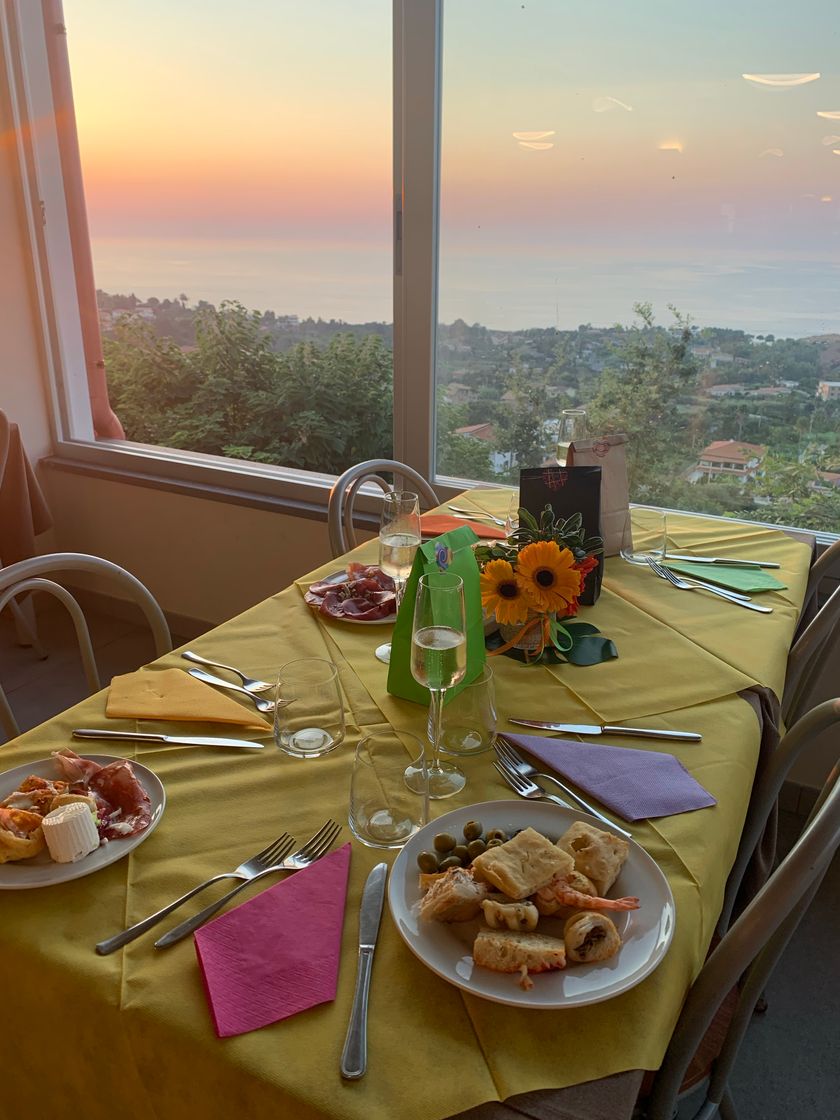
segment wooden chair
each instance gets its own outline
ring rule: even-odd
[[[49,592],[65,606],[73,621],[89,692],[94,693],[102,687],[93,650],[88,626],[80,605],[68,589],[51,579],[42,578],[55,573],[82,572],[108,578],[123,595],[141,609],[151,630],[157,657],[172,650],[171,634],[162,610],[146,587],[122,567],[98,557],[74,553],[56,553],[23,560],[0,570],[0,611],[13,604],[17,595],[37,591]],[[0,724],[9,738],[19,735],[19,729],[4,691],[0,686]]]
[[[365,461],[348,469],[338,478],[331,491],[328,508],[328,525],[331,551],[333,557],[341,556],[357,544],[353,522],[355,502],[362,487],[369,482],[376,483],[385,494],[395,489],[381,474],[385,471],[403,482],[403,488],[418,494],[421,504],[430,509],[439,504],[439,500],[429,482],[412,468],[400,462],[382,459]]]
[[[840,585],[830,596],[796,640],[790,650],[782,702],[782,718],[788,727],[804,714],[825,660],[836,648],[838,625],[840,618]],[[840,541],[836,541],[812,564],[805,596],[803,610],[811,603],[823,578],[840,568]]]
[[[709,955],[687,996],[662,1065],[654,1076],[651,1090],[636,1111],[645,1120],[672,1120],[679,1100],[703,1086],[703,1100],[692,1114],[692,1120],[710,1120],[719,1114],[724,1120],[738,1120],[727,1083],[754,1009],[768,978],[815,895],[840,842],[840,766],[834,767],[797,843]],[[805,716],[784,737],[762,783],[762,801],[770,809],[793,762],[823,729],[840,721],[840,698],[820,704]],[[757,837],[764,821],[752,821]]]

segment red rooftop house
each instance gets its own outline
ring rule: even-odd
[[[767,447],[733,440],[711,442],[700,454],[698,465],[693,468],[688,476],[689,482],[708,481],[718,478],[730,478],[744,480],[752,479],[763,473],[762,464],[767,452]]]

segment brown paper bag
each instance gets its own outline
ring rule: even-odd
[[[629,490],[625,446],[629,438],[623,432],[603,437],[576,441],[570,444],[567,459],[567,466],[601,466],[601,490],[600,513],[601,532],[604,542],[604,556],[617,555],[621,548],[626,517],[629,506]]]

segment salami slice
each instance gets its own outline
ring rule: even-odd
[[[304,596],[307,603],[325,616],[352,621],[372,622],[387,619],[395,614],[396,597],[393,580],[377,567],[351,563],[347,569],[346,578],[339,581],[334,577],[311,585]]]

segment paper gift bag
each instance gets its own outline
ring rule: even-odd
[[[626,518],[629,507],[629,489],[626,456],[626,445],[628,438],[623,432],[595,439],[577,440],[570,444],[566,462],[568,466],[599,466],[601,471],[600,514],[601,535],[604,541],[604,556],[617,555],[621,549]]]
[[[440,570],[452,572],[460,576],[464,584],[465,613],[467,637],[467,664],[464,680],[445,693],[446,702],[481,673],[486,659],[478,567],[472,548],[479,538],[469,526],[462,526],[421,544],[417,550],[393,632],[387,686],[389,693],[425,705],[430,703],[430,692],[415,680],[411,672],[411,647],[413,615],[419,580],[422,575]]]
[[[542,512],[548,504],[557,518],[567,519],[575,514],[581,514],[586,537],[601,536],[600,524],[601,466],[566,466],[546,464],[542,467],[523,469],[520,473],[520,505],[539,521]],[[587,574],[579,602],[584,605],[593,605],[599,596],[603,573],[603,553],[597,554],[598,566]]]

